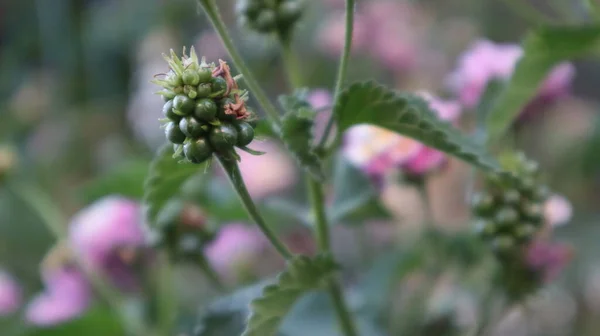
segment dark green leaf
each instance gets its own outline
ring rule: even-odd
[[[148,179],[146,180],[145,187],[144,202],[147,207],[146,214],[147,219],[150,224],[154,224],[157,216],[160,211],[168,201],[179,194],[180,189],[185,182],[195,174],[203,171],[205,165],[196,165],[189,163],[178,163],[178,160],[173,158],[173,149],[171,145],[165,145],[158,153],[150,167]]]
[[[485,149],[482,145],[475,142],[447,123],[440,120],[424,99],[416,95],[398,93],[374,82],[360,82],[352,85],[341,93],[341,97],[333,110],[338,122],[339,131],[342,132],[357,124],[371,124],[383,127],[419,141],[426,145],[461,159],[486,171],[502,172],[501,168],[497,162]]]
[[[248,320],[248,324],[242,336],[275,336],[283,319],[292,308],[298,299],[311,290],[319,289],[338,267],[330,256],[320,255],[312,259],[305,256],[296,256],[292,260],[288,261],[286,270],[281,273],[277,278],[277,282],[271,285],[266,286],[263,290],[262,296],[252,301],[251,306],[251,313]]]
[[[87,203],[90,203],[102,197],[114,194],[138,200],[142,200],[144,193],[144,182],[147,176],[148,170],[148,162],[139,160],[126,163],[118,166],[87,184],[83,189],[82,193]]]
[[[281,96],[280,101],[282,105],[287,112],[282,120],[281,136],[284,143],[305,170],[318,180],[323,180],[324,176],[321,162],[313,147],[313,137],[314,120],[316,113],[306,102],[295,96]]]
[[[119,319],[115,314],[115,313],[108,310],[101,310],[97,309],[89,312],[84,316],[74,320],[57,326],[40,329],[34,329],[25,334],[28,336],[78,336],[82,335],[91,336],[104,336],[108,335],[115,336],[122,336],[126,335],[120,323]]]
[[[598,48],[598,42],[600,42],[600,26],[588,26],[586,27],[566,27],[542,28],[530,34],[526,39],[523,46],[524,55],[517,64],[513,75],[490,115],[487,123],[490,141],[497,141],[523,109],[534,97],[546,76],[555,65],[562,61],[580,57]]]
[[[331,207],[330,216],[333,223],[341,222],[360,223],[367,219],[387,219],[391,217],[388,211],[380,202],[379,194],[369,179],[358,169],[351,164],[340,154],[336,161],[334,173],[334,192],[333,203]]]

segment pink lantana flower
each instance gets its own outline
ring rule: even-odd
[[[536,271],[540,271],[544,281],[547,282],[554,280],[571,260],[573,256],[573,251],[571,247],[565,244],[555,243],[538,239],[532,242],[530,246],[527,248],[526,257],[526,261],[529,267]]]
[[[568,199],[560,195],[553,195],[544,203],[544,217],[547,225],[551,227],[555,227],[563,225],[567,223],[571,219],[572,215],[572,208],[571,204]]]
[[[84,276],[74,268],[66,268],[55,270],[44,275],[44,280],[46,287],[45,291],[34,298],[27,306],[25,315],[28,322],[40,326],[49,326],[59,324],[81,316],[87,309],[92,299],[92,292],[88,282]]]
[[[498,44],[485,40],[478,40],[459,59],[457,68],[449,77],[448,81],[450,88],[458,94],[461,102],[468,108],[474,108],[479,102],[489,82],[495,79],[500,80],[508,80],[513,74],[516,64],[523,54],[521,47],[514,44]],[[561,63],[554,68],[540,87],[537,100],[551,101],[568,93],[574,74],[574,66],[569,63]]]
[[[21,304],[22,300],[22,295],[21,288],[16,281],[11,275],[4,271],[0,270],[0,316],[6,316],[15,313],[19,308]]]
[[[222,227],[213,241],[206,247],[205,252],[209,261],[218,272],[226,278],[232,279],[236,279],[236,273],[239,269],[255,262],[266,246],[266,241],[259,230],[254,226],[250,226],[239,223],[233,223]]]

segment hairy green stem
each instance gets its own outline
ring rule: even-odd
[[[330,238],[327,215],[325,210],[323,190],[321,184],[313,178],[308,177],[307,180],[309,195],[312,207],[312,210],[316,225],[317,237],[319,249],[323,251],[330,251]]]
[[[41,220],[47,227],[58,241],[67,241],[68,235],[65,225],[66,221],[59,211],[57,206],[53,202],[51,197],[38,188],[28,184],[22,183],[17,184],[13,183],[8,186],[12,192],[22,200]],[[138,336],[148,335],[148,332],[142,322],[135,318],[131,318],[127,311],[121,296],[102,275],[95,272],[75,253],[74,257],[77,264],[91,282],[94,288],[106,301],[114,310],[122,321],[123,325],[130,334]]]
[[[287,248],[279,239],[275,233],[266,223],[252,199],[246,187],[237,163],[233,158],[217,156],[220,163],[224,169],[245,208],[250,216],[256,223],[275,248],[286,260],[291,258],[292,254]]]
[[[333,304],[337,314],[339,323],[344,335],[349,336],[358,336],[354,322],[351,317],[351,315],[347,307],[342,289],[338,282],[339,281],[331,280],[328,285],[328,290],[332,298]]]
[[[275,106],[271,103],[266,94],[262,89],[243,59],[235,46],[221,17],[217,6],[215,0],[197,0],[204,10],[217,33],[221,39],[233,62],[238,71],[242,74],[247,85],[267,115],[275,132],[278,133],[281,126],[281,122],[279,114]]]
[[[210,264],[207,259],[205,255],[201,255],[197,258],[196,263],[205,275],[212,285],[216,289],[220,292],[223,293],[227,292],[227,289],[224,283],[221,279],[219,275],[216,271]]]
[[[344,48],[340,59],[334,93],[334,106],[338,102],[342,88],[346,78],[349,58],[352,46],[353,29],[354,21],[354,14],[355,0],[346,0],[345,29],[345,33]],[[332,113],[328,121],[318,147],[323,148],[325,145],[328,139],[334,123],[334,117]]]

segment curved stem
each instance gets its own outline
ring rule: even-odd
[[[246,64],[235,46],[231,37],[219,13],[218,8],[214,0],[197,0],[204,10],[217,33],[221,39],[233,62],[238,71],[242,74],[246,83],[267,115],[271,122],[274,131],[278,133],[281,123],[279,115],[275,106],[271,103],[266,94],[262,89]]]
[[[346,78],[349,57],[352,45],[353,30],[354,14],[355,0],[346,0],[345,29],[345,35],[344,48],[340,59],[334,94],[334,107],[338,100],[344,83]],[[318,146],[322,148],[324,147],[328,139],[334,123],[334,117],[332,113],[328,121],[324,132]]]
[[[256,223],[275,248],[286,260],[291,258],[292,254],[287,248],[279,239],[273,230],[268,226],[255,205],[246,187],[237,163],[234,159],[226,158],[227,157],[217,156],[220,163],[228,176],[230,181],[238,195],[249,215]]]
[[[13,183],[7,186],[17,196],[39,217],[55,237],[58,241],[67,241],[68,235],[65,225],[66,221],[58,210],[58,208],[52,201],[51,197],[38,188],[28,184],[22,183],[17,184]],[[81,270],[90,281],[94,288],[117,313],[124,326],[131,334],[140,336],[149,334],[148,333],[143,323],[136,318],[130,318],[131,314],[127,310],[121,296],[102,275],[95,272],[76,254],[74,254],[75,261]]]
[[[321,184],[309,176],[307,180],[310,200],[312,207],[313,215],[317,224],[316,229],[319,249],[323,251],[330,251],[330,238],[327,215],[325,211],[323,190]]]
[[[355,326],[347,307],[341,287],[337,281],[331,280],[328,285],[328,289],[334,305],[342,331],[347,336],[358,336]]]

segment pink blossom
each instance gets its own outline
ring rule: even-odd
[[[21,288],[13,277],[9,274],[1,270],[0,271],[0,316],[4,316],[12,314],[18,310],[21,304],[22,297]]]
[[[94,268],[102,268],[106,262],[119,248],[140,247],[144,245],[143,217],[139,204],[130,200],[116,196],[109,196],[98,201],[76,214],[71,221],[69,238],[75,251]]]
[[[546,222],[549,226],[554,227],[562,225],[566,223],[571,219],[572,215],[572,207],[569,201],[564,197],[560,195],[553,195],[544,203],[544,217]]]
[[[45,283],[46,287],[45,291],[34,298],[27,306],[25,315],[27,320],[34,325],[43,326],[49,326],[62,323],[70,320],[82,315],[87,309],[92,299],[92,292],[88,282],[80,272],[72,268],[62,268],[45,275]]]
[[[338,56],[342,51],[344,47],[345,35],[345,20],[343,12],[333,14],[325,21],[325,25],[321,28],[318,39],[319,46],[324,51],[333,56]],[[352,46],[352,51],[359,51],[365,47],[368,39],[366,23],[360,14],[356,14],[354,20],[354,24]]]
[[[489,81],[496,79],[501,80],[508,80],[512,75],[515,67],[523,52],[520,46],[513,44],[497,44],[484,40],[478,40],[459,59],[457,68],[448,78],[449,85],[459,96],[462,103],[469,108],[475,107],[483,94]],[[569,63],[561,63],[554,68],[540,88],[537,99],[551,100],[564,95],[568,92],[571,82],[574,76],[574,67]]]
[[[328,90],[322,89],[316,89],[309,93],[307,99],[311,106],[316,110],[320,110],[331,106],[333,102],[333,98],[331,94]]]
[[[269,141],[255,141],[249,146],[253,149],[267,153],[260,156],[252,155],[248,153],[240,151],[241,161],[239,165],[243,177],[250,194],[254,198],[263,198],[283,190],[293,185],[297,179],[294,162],[274,143]]]
[[[266,245],[265,239],[256,227],[238,223],[229,224],[221,228],[216,238],[206,247],[205,252],[208,259],[215,269],[220,273],[227,277],[234,277],[236,267],[243,264],[250,263],[262,252]]]
[[[567,245],[540,240],[536,240],[528,247],[526,255],[526,263],[534,270],[541,272],[544,281],[547,282],[554,280],[571,260],[573,255],[573,252],[571,247]]]

